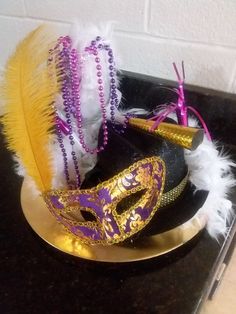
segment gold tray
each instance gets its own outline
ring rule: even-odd
[[[41,196],[34,196],[27,181],[25,178],[22,186],[21,195],[21,203],[24,215],[32,228],[42,239],[55,248],[66,253],[89,260],[105,262],[130,262],[148,259],[162,255],[171,251],[181,246],[190,240],[200,232],[204,227],[206,223],[206,219],[203,215],[197,214],[180,226],[163,233],[144,238],[134,245],[130,244],[122,244],[109,246],[95,245],[87,245],[81,242],[74,236],[66,232],[63,226],[59,224],[47,208]]]

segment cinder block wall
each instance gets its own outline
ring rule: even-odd
[[[185,61],[186,73],[186,81],[192,84],[232,92],[236,92],[236,0],[230,0],[104,0],[0,0],[0,69],[2,70],[9,54],[14,48],[17,42],[29,31],[39,24],[46,21],[57,25],[60,32],[66,33],[69,29],[70,24],[76,17],[80,21],[94,23],[112,20],[117,21],[115,29],[115,37],[122,62],[123,69],[147,74],[163,78],[175,80],[175,76],[172,66],[173,61],[178,62]]]

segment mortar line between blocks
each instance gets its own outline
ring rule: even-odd
[[[12,19],[27,20],[38,21],[43,23],[44,22],[49,22],[55,24],[63,24],[72,25],[73,23],[71,22],[59,20],[54,20],[46,18],[39,18],[28,15],[24,16],[16,15],[8,15],[0,14],[0,18],[8,19]]]
[[[232,73],[227,87],[227,91],[231,93],[232,93],[236,92],[234,90],[234,84],[236,80],[236,59],[235,61]]]
[[[144,32],[147,33],[148,33],[149,24],[150,14],[151,5],[150,0],[146,0],[145,2],[144,11],[144,22],[143,20]]]
[[[196,41],[190,41],[177,38],[168,37],[160,36],[156,36],[149,33],[135,32],[131,32],[124,30],[117,29],[116,31],[115,29],[115,34],[120,35],[127,35],[134,38],[138,38],[144,40],[151,39],[155,41],[163,42],[167,42],[167,41],[184,45],[189,44],[196,46],[204,46],[214,48],[220,48],[225,49],[232,50],[236,51],[236,45],[234,46],[227,45],[218,43],[211,43]]]
[[[38,18],[30,15],[26,16],[30,19],[34,20],[43,21],[49,22],[52,23],[59,23],[63,24],[72,25],[73,23],[74,22],[69,22],[64,20],[56,19],[42,18]]]
[[[27,8],[25,0],[22,0],[23,2],[22,1],[23,5],[24,16],[27,16]]]

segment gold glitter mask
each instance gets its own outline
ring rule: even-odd
[[[49,191],[43,194],[45,200],[50,210],[57,220],[65,226],[68,231],[72,233],[86,243],[91,244],[101,243],[106,245],[120,242],[135,234],[146,226],[153,216],[160,205],[165,181],[165,165],[162,159],[158,157],[150,157],[137,162],[109,180],[102,183],[91,189],[71,190],[55,190]],[[136,202],[123,212],[119,213],[118,208],[122,206],[123,201],[131,195],[138,193],[143,193]],[[86,221],[81,214],[83,212],[93,217],[90,221]]]

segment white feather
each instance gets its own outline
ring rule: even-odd
[[[147,110],[140,108],[133,108],[129,109],[120,109],[116,111],[115,116],[116,122],[123,124],[125,120],[126,115],[135,115],[133,116],[145,115],[149,113]]]
[[[17,174],[22,177],[25,177],[26,175],[26,171],[19,157],[15,155],[13,155],[13,160],[15,164],[14,165],[14,169]]]
[[[101,117],[101,113],[98,95],[98,88],[96,72],[96,64],[94,60],[95,56],[84,52],[84,49],[90,45],[91,41],[96,39],[97,36],[100,36],[105,44],[109,44],[113,51],[114,58],[116,62],[116,67],[119,68],[114,42],[112,40],[113,27],[113,23],[111,22],[105,24],[101,24],[96,27],[94,26],[87,27],[84,29],[78,24],[73,25],[71,32],[72,39],[75,47],[81,54],[83,63],[82,67],[81,94],[81,111],[83,115],[86,120],[93,120]],[[103,50],[99,52],[100,63],[102,70],[102,77],[104,86],[104,97],[108,109],[109,103],[110,95],[109,64],[107,60],[107,52]],[[118,87],[118,80],[116,76],[117,85]]]
[[[207,231],[212,237],[217,239],[221,235],[226,235],[228,224],[232,216],[232,211],[233,203],[227,198],[232,188],[236,186],[236,181],[232,173],[232,167],[236,166],[234,162],[230,159],[230,156],[226,155],[223,150],[219,151],[217,148],[217,143],[209,141],[204,135],[203,143],[194,151],[185,150],[185,159],[189,169],[190,175],[189,179],[193,183],[197,190],[203,190],[210,191],[206,201],[203,206],[199,211],[199,214],[204,214],[207,218]],[[197,120],[191,117],[188,120],[191,127],[199,127]],[[170,117],[176,121],[176,115],[171,113]]]
[[[230,168],[235,167],[235,163],[232,162],[229,156],[227,156],[224,152],[217,149],[217,143],[211,142],[204,136],[203,143],[194,151],[189,151],[185,150],[185,158],[190,171],[190,180],[195,186],[197,190],[206,190],[210,192],[204,205],[199,212],[207,216],[207,229],[209,233],[213,238],[218,238],[219,234],[226,235],[228,222],[231,220],[232,214],[232,202],[228,199],[228,195],[232,188],[236,185],[236,181]],[[196,120],[190,117],[189,121],[189,125],[194,127],[198,126]]]
[[[25,177],[28,179],[24,182],[31,192],[32,196],[35,198],[39,196],[40,194],[40,192],[36,186],[36,185],[32,177],[28,176],[25,169],[18,156],[14,155],[13,154],[14,168],[15,172],[21,177]]]
[[[64,165],[63,160],[60,149],[56,141],[55,143],[52,143],[51,147],[54,151],[54,156],[53,165],[55,173],[53,180],[52,185],[54,189],[61,189],[67,187],[67,184],[64,173]],[[87,172],[89,171],[95,166],[97,159],[96,155],[89,154],[85,153],[80,144],[77,142],[73,149],[74,149],[78,160],[78,164],[81,178],[81,182],[83,181]],[[76,174],[74,170],[74,166],[72,158],[68,158],[68,167],[70,174],[70,180],[76,182]],[[66,149],[68,156],[71,156],[72,149],[70,144],[68,138],[64,138],[64,145]]]

